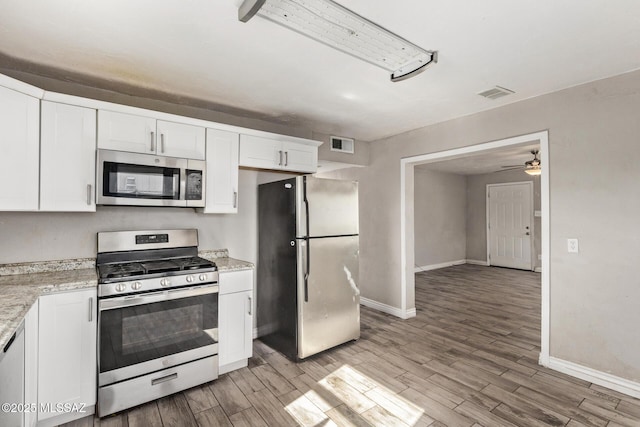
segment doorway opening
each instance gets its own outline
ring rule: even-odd
[[[548,367],[549,357],[549,205],[549,144],[547,131],[533,133],[445,151],[408,157],[401,160],[401,211],[400,215],[401,233],[401,311],[405,319],[415,316],[415,278],[414,274],[415,262],[415,218],[414,205],[415,167],[424,164],[441,162],[454,159],[462,159],[479,155],[497,153],[508,148],[535,144],[539,146],[542,171],[540,178],[540,221],[541,306],[541,340],[540,363]]]

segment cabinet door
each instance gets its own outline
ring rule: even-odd
[[[236,213],[238,202],[238,167],[239,145],[239,133],[211,129],[207,129],[206,162],[206,200],[205,213]]]
[[[219,322],[219,366],[227,365],[245,360],[251,357],[252,353],[253,323],[253,270],[248,270],[233,272],[220,273]]]
[[[38,329],[39,301],[37,300],[30,309],[25,317],[25,351],[24,362],[25,366],[24,389],[24,400],[26,404],[37,404],[38,400],[38,378],[37,374],[38,370]],[[24,423],[25,427],[32,427],[36,425],[37,419],[37,412],[25,412],[24,417]]]
[[[282,142],[262,137],[241,134],[240,137],[240,146],[239,165],[249,167],[272,169],[281,169],[283,164]]]
[[[84,290],[47,295],[40,298],[38,346],[38,401],[39,405],[51,403],[96,405],[96,316],[96,298],[97,294],[95,290]],[[59,415],[55,412],[40,412],[38,416],[39,421]],[[87,414],[78,413],[79,418]]]
[[[23,329],[19,328],[15,333],[15,337],[9,346],[0,350],[0,404],[22,404],[24,400],[24,380],[25,334]],[[0,425],[4,427],[19,427],[23,425],[23,412],[19,409],[13,412],[3,409],[0,413]]]
[[[0,169],[0,210],[9,211],[38,210],[39,160],[39,100],[30,96],[0,86],[0,151],[3,165]]]
[[[301,172],[315,173],[317,170],[317,147],[293,142],[283,142],[284,161],[283,164],[285,170]]]
[[[205,128],[197,126],[189,125],[158,120],[157,123],[158,141],[157,154],[166,156],[183,158],[205,160]]]
[[[156,150],[156,120],[152,118],[128,114],[99,110],[98,113],[98,148],[141,153],[148,153],[155,154]]]
[[[96,116],[96,110],[46,101],[42,101],[41,110],[41,155],[40,178],[40,210],[51,211],[95,211],[95,178]]]

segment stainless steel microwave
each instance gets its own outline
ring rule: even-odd
[[[100,149],[98,149],[97,158],[97,189],[96,202],[100,205],[166,206],[181,207],[205,207],[205,161],[199,160],[178,158]]]

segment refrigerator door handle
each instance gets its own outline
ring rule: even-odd
[[[306,245],[306,265],[304,279],[304,301],[308,303],[308,280],[310,272],[310,244],[308,236],[310,231],[309,228],[309,203],[307,198],[306,175],[303,179],[303,199],[305,206],[305,220],[306,232],[307,236],[304,238]]]

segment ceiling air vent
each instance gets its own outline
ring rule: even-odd
[[[515,93],[514,91],[499,86],[495,86],[495,87],[484,91],[477,94],[479,95],[487,98],[493,100],[509,95]]]
[[[352,154],[354,153],[354,139],[339,137],[331,136],[330,143],[331,141],[331,151],[335,151]]]

